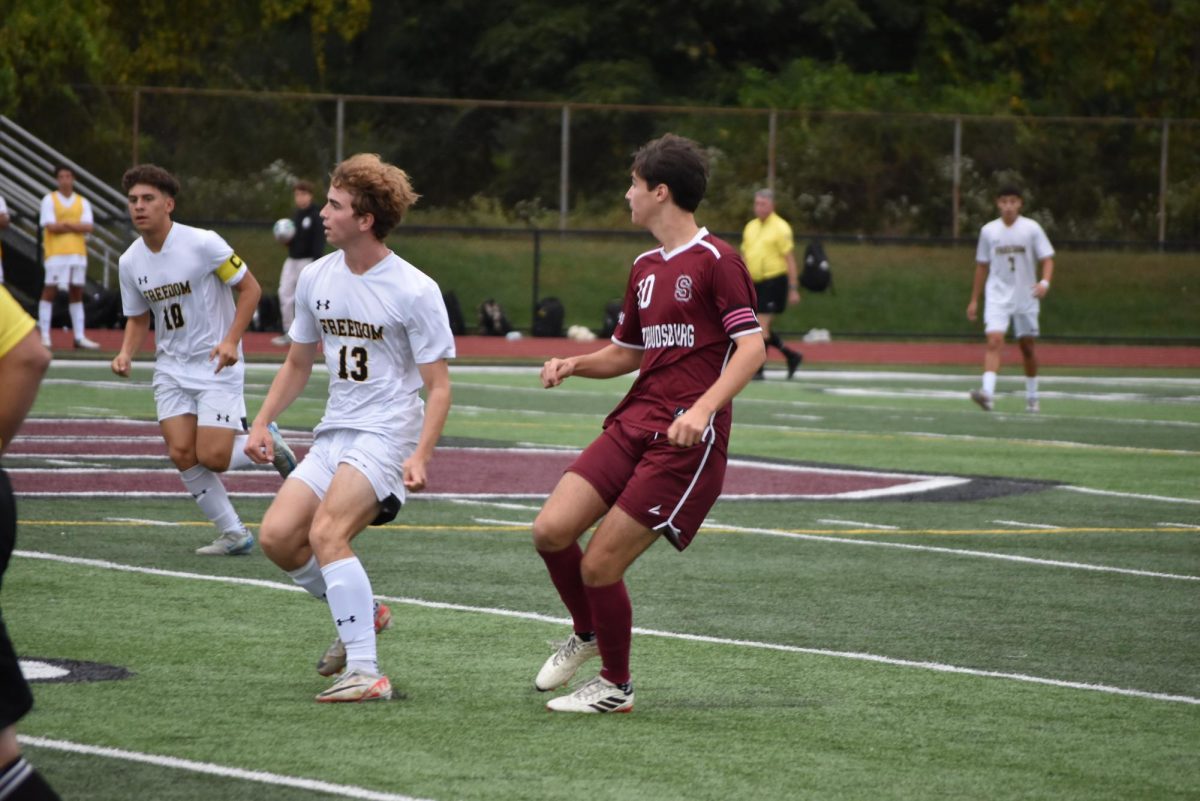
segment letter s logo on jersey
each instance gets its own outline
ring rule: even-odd
[[[674,296],[677,301],[682,302],[686,302],[690,300],[692,296],[692,281],[691,277],[685,274],[681,274],[678,278],[675,285]]]
[[[638,282],[638,305],[640,309],[645,309],[650,305],[653,288],[655,281],[655,275],[651,274]]]

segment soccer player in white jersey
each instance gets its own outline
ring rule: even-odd
[[[1040,300],[1047,296],[1054,270],[1054,249],[1040,224],[1022,215],[1023,197],[1018,187],[1004,187],[997,194],[996,204],[1001,216],[982,226],[977,248],[975,276],[966,315],[971,322],[977,319],[979,294],[986,284],[984,319],[986,347],[981,388],[970,392],[970,397],[985,411],[993,411],[996,384],[1006,332],[1011,324],[1023,357],[1026,380],[1026,412],[1037,413],[1040,409],[1038,394],[1038,364],[1034,347],[1039,331]],[[1037,264],[1041,265],[1041,280],[1037,276]]]
[[[338,637],[316,666],[321,675],[343,674],[315,699],[319,702],[359,702],[391,698],[391,683],[378,666],[376,634],[390,623],[390,610],[374,603],[371,583],[350,542],[366,527],[392,521],[409,492],[425,488],[428,466],[452,404],[447,360],[456,354],[445,306],[437,283],[388,249],[383,240],[417,199],[405,172],[371,154],[358,154],[339,164],[331,175],[327,201],[321,211],[327,241],[338,249],[306,267],[299,279],[288,355],[251,427],[247,451],[258,462],[271,458],[272,440],[266,427],[296,399],[309,379],[320,344],[329,373],[329,399],[310,451],[283,486],[264,517],[260,531],[262,550],[300,586],[316,598],[327,601]]]
[[[148,164],[128,169],[122,180],[132,222],[141,235],[119,259],[119,279],[126,322],[122,347],[110,366],[117,375],[129,377],[133,359],[154,320],[156,356],[153,384],[160,426],[170,457],[202,511],[221,533],[213,542],[195,551],[203,555],[238,555],[250,552],[255,541],[237,514],[217,473],[254,464],[244,452],[245,440],[244,370],[240,340],[261,298],[260,285],[231,247],[215,232],[176,223],[171,218],[180,184],[167,170]],[[274,428],[275,468],[285,477],[295,465],[294,456]],[[235,306],[232,287],[239,293]]]

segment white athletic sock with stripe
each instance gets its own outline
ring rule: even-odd
[[[41,300],[38,307],[38,324],[40,331],[43,336],[49,336],[50,331],[53,306],[53,301]]]
[[[81,301],[74,303],[69,303],[69,309],[73,332],[75,340],[79,340],[85,337],[85,326],[84,305]]]
[[[245,528],[230,501],[226,491],[218,476],[202,465],[197,465],[179,473],[185,486],[192,495],[203,513],[221,532],[244,531]]]
[[[1038,397],[1038,378],[1036,377],[1026,377],[1026,391],[1027,399],[1032,400],[1036,400]]]
[[[374,626],[374,609],[373,596],[369,579],[358,558],[353,556],[325,565],[321,569],[326,585],[326,596],[338,634],[345,647],[347,662],[346,671],[360,670],[374,674],[378,673],[376,641]]]
[[[311,556],[309,560],[305,565],[298,569],[286,572],[289,577],[298,585],[315,598],[319,600],[326,600],[327,588],[325,578],[315,556]]]
[[[982,390],[985,395],[990,398],[994,396],[997,380],[997,373],[993,371],[987,371],[983,373],[982,386]]]
[[[228,469],[232,470],[255,465],[255,464],[245,452],[245,446],[248,440],[248,434],[241,434],[234,437],[229,467]]]

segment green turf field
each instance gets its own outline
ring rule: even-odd
[[[355,540],[377,595],[391,600],[396,624],[379,639],[381,661],[405,700],[349,708],[317,706],[310,698],[328,684],[312,668],[333,634],[328,614],[263,557],[200,558],[190,551],[214,536],[189,498],[19,498],[19,549],[4,580],[3,613],[22,655],[115,664],[134,673],[122,681],[36,685],[37,708],[20,726],[30,756],[66,799],[646,799],[1188,799],[1200,780],[1200,371],[1059,371],[1042,378],[1042,415],[1026,416],[1018,379],[1002,375],[996,413],[985,415],[964,398],[979,379],[973,370],[804,369],[796,380],[753,383],[737,402],[731,454],[739,457],[1047,482],[1044,490],[1006,497],[953,501],[721,501],[686,554],[656,545],[627,576],[636,614],[632,666],[638,702],[632,715],[563,717],[546,713],[531,678],[567,627],[562,608],[528,539],[537,501],[412,500],[394,523]],[[590,440],[628,382],[572,380],[551,392],[538,389],[535,371],[462,367],[453,372],[455,404],[446,432],[447,443],[580,447]],[[149,368],[120,383],[103,366],[59,362],[51,369],[33,417],[153,419]],[[168,466],[164,460],[120,460],[6,456],[5,468]],[[280,423],[285,429],[310,430],[324,405],[320,374]],[[275,368],[253,364],[247,374],[247,403],[253,415]],[[244,520],[260,521],[268,499],[234,499]]]

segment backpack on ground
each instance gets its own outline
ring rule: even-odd
[[[447,312],[450,329],[453,335],[457,336],[461,336],[466,333],[465,322],[460,303],[454,291],[443,292],[443,299]]]
[[[621,299],[617,299],[609,302],[605,305],[603,319],[601,328],[597,334],[598,338],[607,339],[611,338],[614,332],[619,320],[623,305]]]
[[[820,240],[812,240],[807,246],[799,280],[801,285],[807,290],[813,292],[821,292],[827,289],[832,290],[832,276],[830,263]]]
[[[532,335],[536,337],[560,337],[564,336],[563,326],[565,314],[565,310],[561,301],[555,297],[547,297],[542,299],[537,303],[532,324]]]
[[[489,298],[480,304],[478,311],[480,334],[490,336],[506,336],[513,328],[502,308],[494,299]]]

